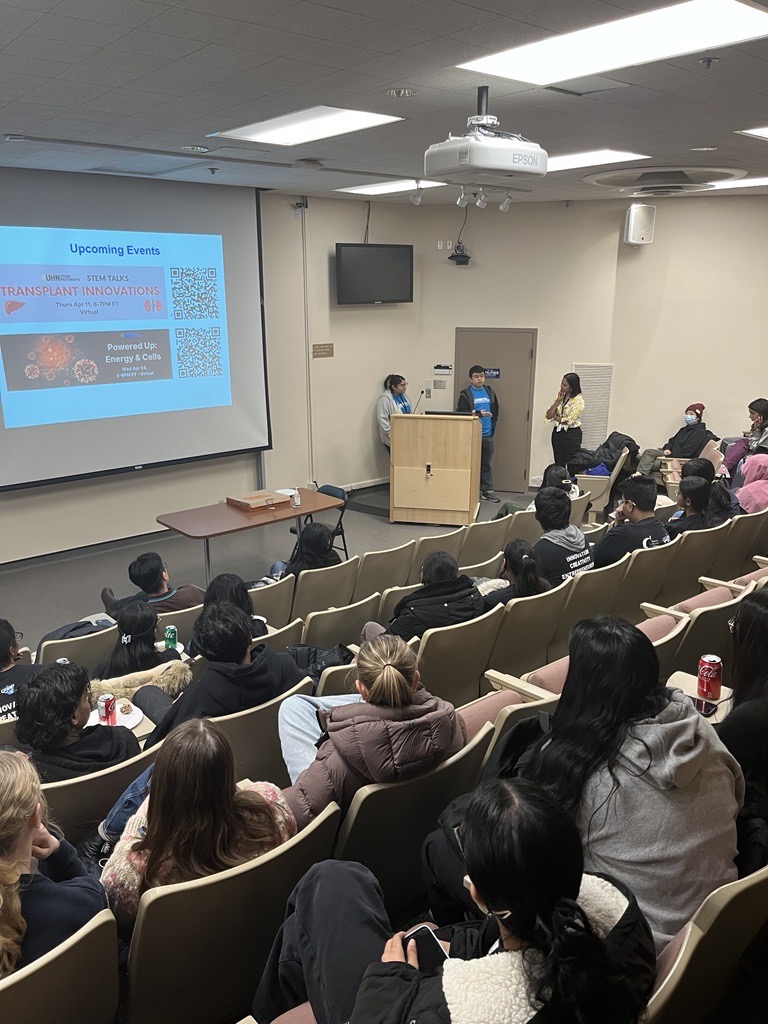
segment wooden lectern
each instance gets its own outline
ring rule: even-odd
[[[468,525],[475,521],[479,504],[481,423],[473,416],[441,415],[393,415],[391,419],[390,480],[390,521],[447,525]]]

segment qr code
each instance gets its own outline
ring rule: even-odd
[[[221,343],[220,328],[176,328],[175,333],[178,374],[181,379],[222,376],[223,372],[221,357]]]
[[[170,271],[172,298],[175,319],[214,319],[220,316],[218,301],[218,276],[215,268],[188,267],[172,267]]]

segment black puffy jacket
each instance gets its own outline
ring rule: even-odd
[[[427,584],[402,599],[395,609],[387,631],[407,641],[414,636],[421,637],[427,629],[461,623],[476,617],[485,610],[482,596],[467,575],[460,575],[452,580]]]

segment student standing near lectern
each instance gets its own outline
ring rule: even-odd
[[[469,369],[470,385],[460,392],[456,410],[461,413],[475,413],[481,419],[481,442],[480,497],[491,502],[500,502],[494,490],[491,464],[494,448],[493,438],[499,411],[498,401],[493,388],[485,383],[485,372],[483,366],[475,365]]]
[[[377,402],[376,413],[380,439],[383,444],[390,449],[391,415],[398,413],[407,414],[411,412],[411,405],[406,393],[407,382],[403,376],[398,374],[389,374],[383,383],[384,391]]]

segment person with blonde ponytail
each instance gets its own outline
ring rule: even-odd
[[[47,809],[36,770],[24,755],[0,750],[0,979],[44,955],[66,940],[107,905],[105,893],[99,882],[88,876],[73,847],[44,824]]]
[[[346,812],[356,791],[367,783],[404,781],[431,769],[461,750],[467,739],[463,721],[451,704],[428,693],[421,684],[415,653],[398,637],[383,633],[362,645],[353,670],[357,695],[322,698],[288,698],[283,707],[293,701],[304,719],[299,729],[291,736],[289,717],[280,716],[280,732],[284,755],[295,784],[283,792],[301,829],[334,800]],[[306,769],[295,774],[303,752]]]

